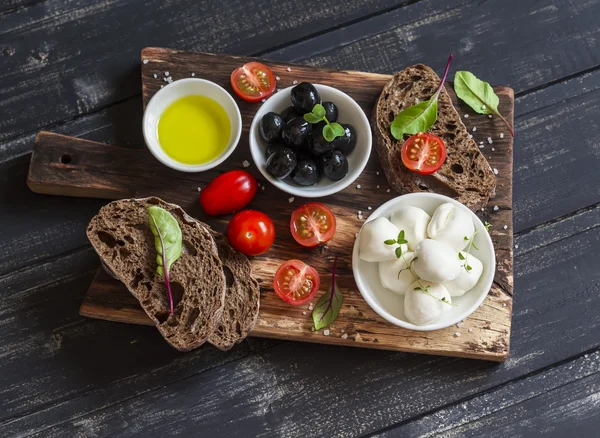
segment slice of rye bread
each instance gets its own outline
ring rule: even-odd
[[[91,221],[87,229],[87,235],[105,267],[128,288],[168,342],[179,351],[189,351],[203,344],[215,330],[221,321],[226,287],[226,279],[215,242],[209,227],[187,215],[179,206],[167,203],[157,198],[152,197],[143,199],[128,199],[115,201],[105,206]],[[157,205],[169,211],[179,223],[183,239],[183,249],[180,258],[172,265],[169,273],[174,302],[174,314],[169,316],[169,301],[165,282],[157,273],[155,239],[149,227],[147,208],[152,205]]]
[[[390,185],[399,193],[430,192],[439,193],[456,199],[472,209],[484,207],[490,198],[495,196],[496,178],[489,164],[468,132],[445,89],[440,92],[438,103],[438,119],[428,132],[442,138],[446,144],[447,152],[447,159],[438,171],[430,175],[422,175],[409,170],[402,162],[401,155],[402,141],[398,141],[391,135],[390,126],[396,115],[407,108],[432,97],[439,86],[441,79],[432,69],[419,63],[395,74],[383,89],[372,115],[372,123],[374,134],[374,143],[387,179]]]
[[[223,312],[222,320],[208,339],[211,344],[224,351],[229,349],[244,339],[255,325],[259,312],[260,290],[258,282],[253,278],[251,264],[247,257],[232,248],[224,235],[213,231],[213,237],[217,245],[219,256],[222,262],[226,280],[225,306]]]

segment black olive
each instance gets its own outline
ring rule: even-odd
[[[266,167],[267,172],[272,176],[276,178],[282,179],[288,176],[293,170],[296,167],[297,161],[296,155],[294,151],[285,147],[275,151],[267,160]]]
[[[339,180],[343,178],[347,175],[348,171],[348,162],[344,154],[337,150],[332,151],[328,152],[319,158],[319,164],[322,170],[323,174],[333,180]]]
[[[314,86],[307,82],[302,82],[291,89],[291,101],[297,113],[302,115],[312,111],[313,107],[320,102],[320,98],[318,92]]]
[[[316,162],[310,158],[302,157],[304,158],[299,159],[297,165],[291,173],[291,177],[298,185],[303,186],[310,186],[315,184],[319,181],[320,177],[320,173],[317,166]]]
[[[296,117],[284,125],[282,132],[282,138],[284,142],[288,145],[297,147],[305,143],[309,135],[312,130],[312,125],[301,117]]]
[[[311,133],[308,140],[308,144],[307,148],[310,154],[315,156],[319,156],[324,154],[327,152],[332,151],[335,147],[333,142],[328,142],[323,136],[322,132],[322,128],[318,128]]]
[[[337,137],[333,140],[334,147],[340,151],[347,156],[352,153],[356,145],[357,141],[356,132],[352,125],[346,124],[342,124],[345,131],[345,135]]]
[[[259,131],[262,138],[268,143],[275,143],[281,141],[281,136],[282,130],[284,126],[284,120],[280,115],[273,112],[269,112],[263,116],[259,124]]]
[[[274,153],[278,150],[284,148],[285,148],[285,146],[280,144],[268,144],[265,151],[265,156],[267,159]]]
[[[293,106],[289,106],[281,112],[281,116],[284,122],[286,123],[293,119],[294,118],[300,116],[295,110]]]
[[[336,122],[338,118],[338,109],[336,105],[332,102],[323,102],[322,104],[326,111],[326,116],[327,120],[331,123]]]

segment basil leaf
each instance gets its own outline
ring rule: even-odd
[[[343,127],[343,126],[338,123],[331,123],[330,126],[332,129],[336,137],[344,136],[345,135],[345,131]]]
[[[305,113],[303,117],[305,121],[310,122],[308,123],[314,124],[319,123],[322,119],[322,117],[318,117],[312,113]]]
[[[323,119],[326,115],[326,111],[322,104],[317,104],[313,107],[312,112],[313,114],[321,119]]]
[[[181,255],[182,249],[182,233],[177,221],[169,212],[158,206],[152,206],[147,209],[149,217],[149,223],[152,233],[155,237],[155,246],[157,253],[157,272],[165,281],[168,292],[170,304],[170,314],[173,314],[173,300],[169,278],[169,272],[173,263],[178,260]]]
[[[408,108],[398,114],[395,118],[391,125],[391,134],[398,140],[402,140],[404,134],[416,134],[420,132],[425,132],[431,128],[437,119],[437,95],[430,99]]]
[[[335,258],[332,270],[332,283],[328,290],[328,292],[322,295],[317,302],[312,314],[315,330],[319,330],[328,326],[335,321],[341,309],[343,302],[343,296],[338,287],[335,281],[335,268],[337,257]]]
[[[458,258],[461,260],[465,260],[465,258],[463,254],[459,252],[458,254]]]
[[[335,138],[336,137],[334,132],[330,125],[325,125],[322,132],[323,134],[323,136],[327,142],[330,142],[334,140]]]
[[[392,239],[389,239],[384,241],[384,243],[387,245],[395,245],[396,243],[396,241]]]
[[[514,136],[514,131],[505,118],[500,114],[498,109],[499,99],[490,84],[479,79],[469,71],[457,71],[454,80],[454,89],[457,96],[471,107],[476,112],[480,114],[494,114],[500,117],[507,126],[512,136]]]

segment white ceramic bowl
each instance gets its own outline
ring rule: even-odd
[[[235,101],[225,89],[213,82],[197,78],[188,78],[175,81],[161,89],[151,98],[144,113],[143,122],[143,133],[146,144],[150,151],[160,162],[173,169],[185,172],[199,172],[208,170],[217,166],[227,159],[235,149],[240,139],[242,128],[242,121],[240,111]],[[201,95],[212,99],[221,105],[229,117],[231,128],[230,139],[228,145],[221,154],[210,162],[194,165],[181,163],[168,156],[162,148],[158,140],[157,128],[159,119],[165,109],[175,101],[188,95]]]
[[[384,288],[380,281],[378,273],[378,264],[362,260],[359,256],[358,239],[356,240],[353,251],[352,264],[355,281],[364,299],[375,312],[388,321],[403,328],[420,331],[430,331],[442,329],[453,325],[463,320],[473,313],[484,300],[492,285],[496,267],[496,262],[493,244],[489,235],[484,229],[484,225],[474,213],[462,204],[455,200],[442,195],[430,193],[414,193],[397,197],[382,205],[369,216],[369,221],[381,217],[389,218],[396,209],[402,206],[413,206],[421,208],[431,216],[439,205],[449,202],[455,204],[459,208],[469,213],[476,228],[481,230],[475,237],[475,244],[479,249],[472,248],[470,253],[480,259],[483,265],[483,272],[475,287],[460,297],[452,297],[453,306],[450,311],[444,312],[436,323],[425,325],[416,325],[409,322],[404,314],[404,295],[398,295]]]
[[[322,101],[331,101],[337,106],[339,113],[339,123],[350,124],[355,128],[357,135],[357,143],[354,151],[348,156],[349,172],[345,177],[338,181],[334,181],[324,176],[316,185],[307,187],[296,185],[290,177],[281,180],[272,177],[266,170],[266,160],[265,156],[266,144],[259,135],[259,122],[265,114],[272,111],[279,113],[291,105],[290,95],[292,87],[281,90],[269,98],[255,114],[250,130],[249,144],[253,160],[264,177],[275,186],[284,191],[293,195],[312,198],[327,196],[341,191],[353,182],[360,175],[367,163],[371,152],[372,143],[371,130],[368,120],[360,106],[348,95],[332,87],[319,84],[313,84],[316,88]]]

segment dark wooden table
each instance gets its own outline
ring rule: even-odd
[[[0,5],[0,360],[0,436],[225,436],[499,436],[598,436],[600,424],[600,121],[600,1],[464,0],[279,1],[255,0],[3,0]],[[454,68],[470,70],[491,83],[513,86],[516,93],[516,132],[514,155],[515,297],[510,359],[504,364],[250,338],[227,354],[208,346],[184,355],[173,351],[153,329],[82,318],[78,308],[99,263],[84,234],[85,225],[104,202],[36,195],[27,190],[25,179],[34,136],[41,129],[122,145],[142,145],[139,53],[145,45],[249,55],[331,67],[390,73],[416,62],[425,62],[441,72],[449,51],[455,54]]]

